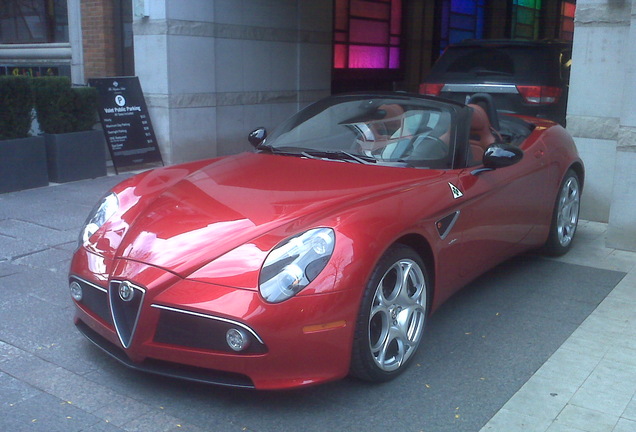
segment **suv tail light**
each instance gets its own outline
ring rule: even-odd
[[[553,104],[559,101],[562,91],[559,87],[539,86],[527,86],[517,85],[518,90],[527,103],[536,105],[543,104]]]
[[[425,95],[438,96],[441,92],[444,85],[443,83],[421,83],[419,89],[419,93]]]

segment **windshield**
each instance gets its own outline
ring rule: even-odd
[[[358,96],[339,97],[335,96],[318,102],[301,111],[279,127],[268,137],[263,146],[271,151],[320,159],[336,159],[351,162],[429,168],[449,168],[451,164],[451,151],[452,113],[447,104],[425,99]]]

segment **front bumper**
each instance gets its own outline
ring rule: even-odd
[[[141,362],[135,362],[130,359],[121,348],[113,344],[98,333],[94,331],[86,324],[82,321],[78,320],[75,325],[81,333],[90,341],[109,355],[124,365],[130,368],[141,371],[190,381],[235,387],[244,388],[254,388],[254,384],[250,378],[244,375],[201,368],[175,363],[158,360],[148,359]]]
[[[184,279],[158,268],[127,260],[103,261],[98,271],[87,263],[95,262],[96,257],[81,248],[73,257],[70,280],[81,282],[85,294],[76,304],[75,325],[89,340],[126,366],[143,371],[189,380],[243,388],[278,389],[315,384],[344,377],[348,373],[354,327],[359,301],[350,289],[323,294],[298,296],[279,304],[267,304],[256,290],[239,289]],[[130,306],[118,298],[117,288],[123,280],[143,291],[137,306]],[[224,336],[230,328],[241,329],[249,339],[249,346],[241,352],[232,351]]]

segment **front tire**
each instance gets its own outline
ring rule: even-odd
[[[354,376],[367,381],[384,382],[392,379],[402,373],[412,359],[420,343],[425,325],[428,307],[428,277],[426,268],[420,256],[411,248],[397,243],[389,249],[380,260],[373,272],[365,291],[357,323],[354,338],[350,373]]]
[[[572,244],[578,224],[580,205],[581,188],[578,176],[571,168],[566,174],[560,186],[558,195],[554,207],[549,236],[544,248],[546,254],[554,256],[560,256],[568,252]]]

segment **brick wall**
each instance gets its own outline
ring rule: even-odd
[[[114,9],[114,0],[81,0],[82,30],[85,71],[85,79],[96,77],[111,76],[117,75],[116,45],[117,37],[115,30]]]

